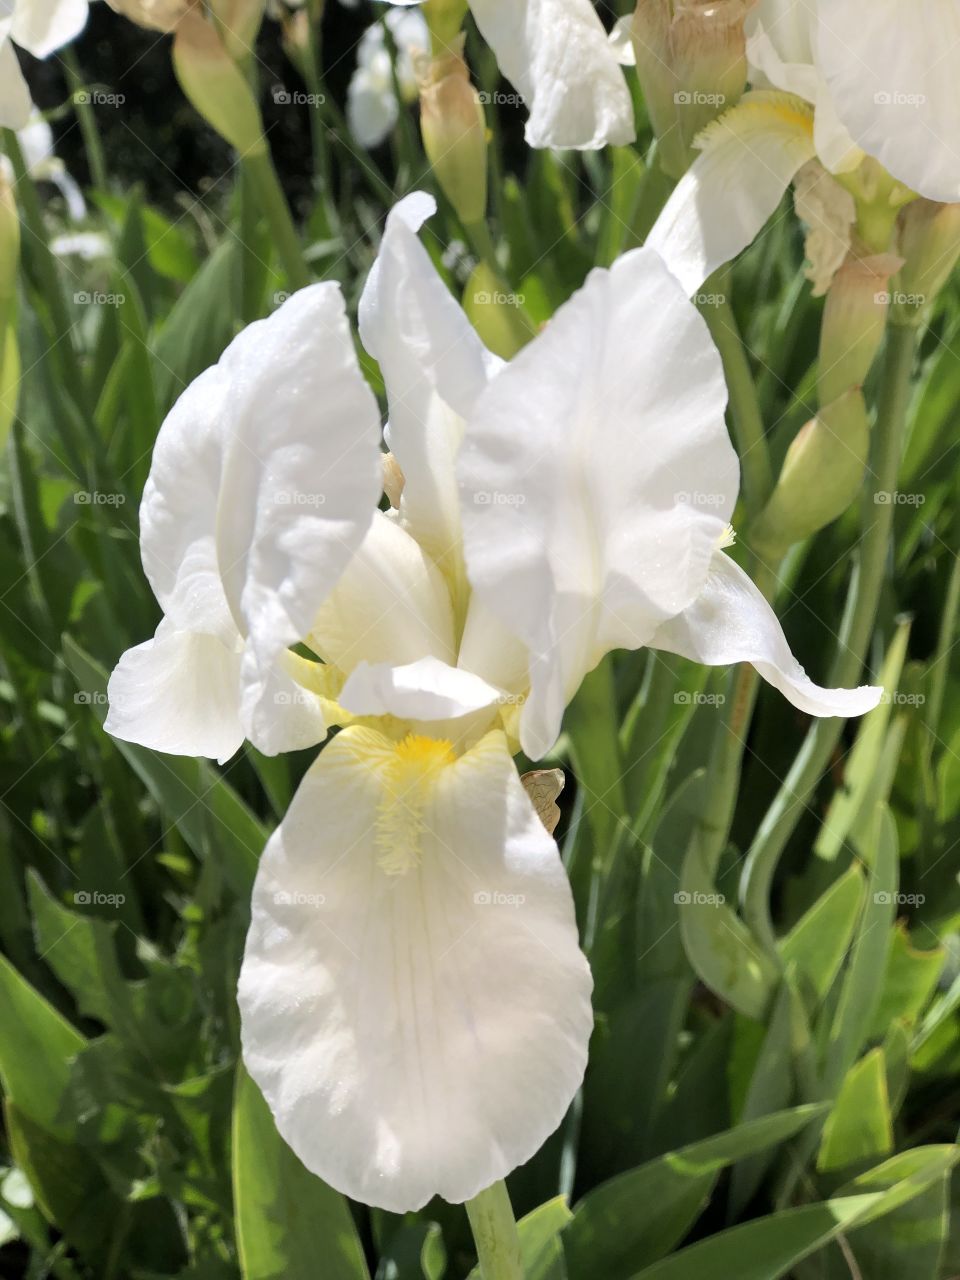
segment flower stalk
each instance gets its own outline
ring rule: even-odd
[[[859,678],[875,623],[893,524],[893,504],[876,499],[895,490],[903,445],[917,337],[914,327],[893,324],[889,326],[879,413],[872,435],[870,481],[863,498],[863,515],[859,559],[852,579],[831,678],[851,684]],[[841,717],[815,720],[797,757],[759,829],[745,861],[740,890],[743,912],[755,935],[773,959],[778,955],[770,908],[770,895],[780,856],[829,763],[846,723]]]
[[[466,1209],[477,1250],[482,1280],[522,1280],[523,1272],[519,1236],[505,1182],[499,1181],[466,1203]]]

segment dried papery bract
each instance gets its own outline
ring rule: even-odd
[[[669,175],[679,178],[696,157],[692,143],[702,129],[740,98],[747,80],[747,67],[744,22],[754,0],[638,0],[632,28],[637,70],[646,103],[660,146],[661,164]]]

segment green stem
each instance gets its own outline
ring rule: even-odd
[[[702,294],[713,295],[722,300],[714,304],[703,304],[701,310],[722,359],[729,395],[732,426],[742,469],[742,488],[747,520],[752,520],[762,509],[773,490],[774,482],[768,445],[754,377],[729,298],[730,273],[726,269],[715,274],[703,287]]]
[[[888,332],[878,418],[873,432],[870,482],[865,492],[859,558],[851,585],[830,681],[834,686],[852,686],[860,677],[875,624],[893,525],[894,503],[876,501],[877,494],[895,492],[902,452],[917,334],[911,328],[892,326]],[[792,767],[766,815],[745,860],[740,892],[744,915],[758,940],[775,959],[777,952],[769,899],[780,856],[824,773],[843,732],[845,721],[837,717],[815,720]]]
[[[284,193],[268,150],[250,152],[244,156],[242,162],[250,177],[252,187],[256,195],[289,282],[292,288],[299,289],[310,283],[310,275],[304,259],[302,249]]]
[[[60,59],[65,71],[66,78],[83,141],[91,179],[94,186],[105,192],[109,185],[109,175],[102,143],[93,107],[88,95],[82,92],[85,83],[80,67],[73,49],[69,47],[60,52]]]
[[[523,1274],[519,1236],[505,1182],[499,1181],[466,1203],[466,1208],[477,1251],[482,1280],[522,1280]]]
[[[936,652],[931,667],[930,689],[926,710],[926,723],[929,730],[931,746],[936,736],[940,722],[949,670],[949,659],[960,610],[960,554],[954,553],[954,560],[941,622]]]
[[[303,70],[308,89],[315,99],[310,108],[310,125],[315,174],[319,176],[324,204],[331,231],[336,232],[339,228],[339,219],[333,196],[333,183],[329,141],[322,107],[327,99],[320,64],[320,43],[322,35],[320,20],[310,13],[309,37],[303,50]]]
[[[490,269],[498,279],[503,279],[503,273],[497,260],[495,244],[485,220],[479,221],[464,225],[471,247],[476,254]]]

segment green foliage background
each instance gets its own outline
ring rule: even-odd
[[[279,1140],[259,1094],[239,1069],[235,988],[256,861],[309,759],[265,759],[248,747],[225,767],[149,753],[103,734],[105,675],[125,648],[151,635],[159,615],[139,564],[136,512],[158,426],[175,398],[246,322],[269,311],[288,286],[240,169],[179,98],[166,70],[167,46],[97,6],[76,76],[117,89],[101,45],[115,39],[148,52],[149,91],[116,118],[99,108],[109,183],[87,187],[88,224],[110,237],[110,257],[89,263],[52,257],[49,236],[66,222],[52,189],[16,184],[23,225],[19,322],[23,382],[0,477],[0,1069],[5,1108],[0,1159],[0,1275],[108,1280],[342,1280],[465,1277],[476,1261],[464,1211],[438,1202],[403,1218],[349,1204],[306,1172]],[[772,899],[784,972],[772,977],[725,915],[682,911],[676,896],[706,888],[736,903],[742,858],[804,739],[806,720],[770,689],[759,693],[732,830],[715,882],[702,886],[683,857],[704,804],[704,770],[729,675],[651,653],[621,655],[591,676],[572,708],[558,755],[570,778],[559,835],[596,981],[597,1025],[585,1087],[565,1125],[508,1184],[521,1227],[526,1273],[541,1280],[841,1280],[940,1280],[960,1273],[951,1172],[957,1153],[960,975],[960,662],[957,657],[960,299],[948,288],[919,344],[900,487],[916,499],[895,509],[895,539],[868,664],[894,696],[846,734],[781,859]],[[487,109],[493,146],[492,224],[504,275],[536,327],[599,265],[641,241],[666,193],[643,134],[637,148],[564,156],[525,151],[516,108]],[[412,112],[373,157],[356,152],[339,117],[353,41],[367,19],[330,6],[325,53],[332,99],[317,119],[277,120],[276,155],[317,278],[339,279],[354,308],[389,204],[405,191],[432,185]],[[820,309],[803,277],[802,231],[786,204],[728,279],[776,460],[812,411]],[[787,558],[776,603],[793,647],[816,680],[828,674],[862,525],[855,509]],[[466,233],[444,200],[424,239],[455,294],[463,293],[470,264]],[[37,90],[79,175],[85,162],[62,68],[52,59]],[[495,65],[471,28],[467,52],[481,88],[497,88]],[[265,64],[296,85],[268,22]],[[327,156],[329,183],[311,179],[311,154]],[[97,291],[123,297],[115,307],[74,300]]]

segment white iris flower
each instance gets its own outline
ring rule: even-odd
[[[418,93],[417,66],[422,59],[429,56],[430,38],[426,22],[420,13],[390,10],[384,20],[398,52],[395,73],[391,52],[388,48],[382,22],[373,23],[364,33],[357,48],[357,65],[348,88],[347,117],[351,133],[363,147],[372,148],[380,145],[396,125],[400,111],[395,82],[405,103],[415,101]]]
[[[951,0],[772,0],[761,0],[747,21],[747,52],[754,91],[707,129],[701,137],[702,153],[675,190],[648,242],[659,250],[691,293],[717,268],[752,242],[803,165],[816,157],[831,174],[850,174],[870,155],[907,189],[938,202],[960,202],[960,147],[956,139],[960,61],[960,5]]]
[[[358,368],[337,285],[313,284],[249,329],[182,396],[161,429],[141,513],[144,566],[166,615],[154,639],[125,654],[110,681],[110,731],[161,750],[228,756],[246,734],[265,752],[319,742],[331,724],[342,728],[313,764],[260,862],[240,986],[244,1058],[285,1138],[309,1168],[351,1197],[395,1211],[417,1209],[437,1193],[453,1203],[468,1199],[532,1156],[561,1121],[582,1079],[592,1027],[591,982],[558,849],[538,817],[512,760],[519,743],[535,758],[554,745],[564,709],[585,675],[609,650],[654,645],[711,664],[750,661],[796,705],[816,715],[856,715],[875,706],[881,690],[822,690],[803,674],[765,600],[723,549],[738,487],[738,461],[725,432],[722,365],[702,319],[656,254],[643,248],[596,272],[524,351],[505,367],[486,352],[416,236],[435,202],[417,193],[394,208],[360,306],[360,336],[382,370],[389,401],[389,487],[400,509],[377,510],[383,479],[378,410]],[[320,661],[291,653],[297,641]]]

